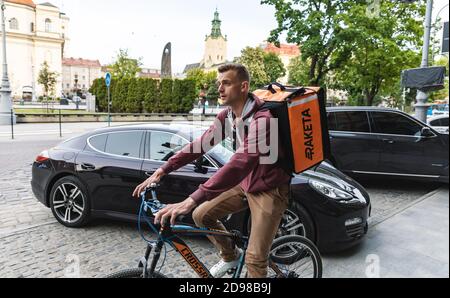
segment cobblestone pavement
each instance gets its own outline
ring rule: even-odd
[[[87,227],[82,229],[68,229],[56,222],[50,210],[46,208],[34,198],[30,188],[31,168],[29,163],[16,170],[4,171],[0,173],[0,277],[65,277],[72,272],[74,260],[79,260],[80,276],[85,277],[100,277],[117,270],[135,266],[145,250],[145,244],[137,232],[136,225],[109,221],[95,221]],[[371,195],[373,206],[373,216],[370,222],[371,226],[375,225],[416,203],[419,198],[438,187],[434,184],[420,185],[416,183],[396,182],[371,181],[362,183]],[[176,277],[194,277],[193,272],[186,266],[179,256],[169,251],[166,260],[166,265],[161,273]],[[212,266],[219,259],[211,245],[206,239],[188,238],[188,242],[208,266]]]

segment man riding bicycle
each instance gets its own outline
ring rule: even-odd
[[[178,204],[169,205],[155,215],[155,224],[169,222],[173,225],[178,216],[188,214],[193,210],[193,218],[197,226],[226,231],[219,219],[249,208],[251,212],[251,232],[245,261],[249,278],[263,278],[267,276],[270,249],[283,215],[288,206],[288,202],[291,176],[276,161],[283,156],[282,148],[277,137],[275,145],[270,133],[273,117],[270,111],[262,109],[264,102],[249,92],[250,76],[246,68],[238,64],[227,64],[219,68],[219,92],[223,103],[229,107],[218,115],[213,125],[198,139],[174,156],[148,179],[137,187],[132,195],[136,197],[153,183],[158,183],[165,176],[194,161],[227,138],[232,138],[236,151],[230,161],[186,200]],[[220,252],[222,260],[211,269],[211,274],[217,278],[222,277],[230,270],[237,266],[242,253],[228,237],[208,237]],[[278,152],[278,158],[271,162],[269,156],[274,152]],[[270,153],[260,149],[270,143]],[[272,133],[277,134],[279,130],[272,128]]]

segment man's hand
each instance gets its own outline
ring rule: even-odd
[[[193,209],[197,207],[197,205],[193,199],[189,198],[184,201],[180,203],[171,205],[168,205],[168,206],[157,213],[154,220],[154,223],[157,224],[161,223],[164,226],[168,219],[170,218],[170,225],[174,225],[178,216],[182,215],[186,215],[190,213]]]
[[[159,183],[162,178],[165,174],[163,170],[162,169],[158,169],[153,175],[144,182],[138,186],[136,188],[133,193],[133,197],[139,198],[140,194],[147,188],[148,188],[154,183]]]

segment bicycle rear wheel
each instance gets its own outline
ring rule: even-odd
[[[270,264],[268,276],[272,278],[322,278],[322,262],[319,250],[317,248],[310,240],[300,236],[293,235],[279,238],[275,240],[272,246],[270,254]]]
[[[125,269],[109,275],[104,278],[119,279],[140,278],[144,278],[143,275],[143,269],[141,268],[135,268],[131,269]],[[152,275],[147,278],[157,278],[155,279],[162,278],[168,278],[164,275],[156,272]]]

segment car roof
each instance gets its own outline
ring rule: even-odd
[[[97,129],[92,131],[87,134],[90,135],[95,135],[95,134],[112,132],[128,130],[153,130],[167,132],[176,134],[180,134],[190,139],[191,139],[194,133],[205,131],[209,125],[207,127],[188,123],[184,123],[182,124],[178,123],[156,124],[152,124],[133,124],[121,125],[110,127]]]
[[[328,112],[347,111],[376,111],[395,112],[403,112],[398,109],[384,107],[364,106],[342,106],[340,107],[328,107],[327,110]]]

